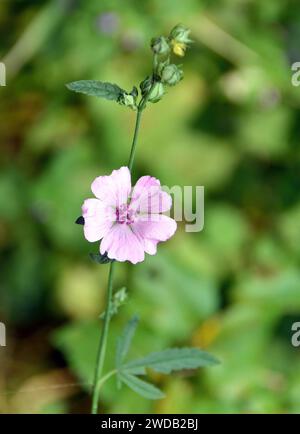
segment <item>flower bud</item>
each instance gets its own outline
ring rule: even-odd
[[[177,66],[175,64],[172,64],[165,66],[163,70],[162,71],[161,78],[162,82],[170,86],[173,86],[177,84],[183,77],[183,73],[181,69]]]
[[[177,42],[178,43],[188,44],[189,43],[193,41],[189,38],[189,36],[191,30],[181,24],[177,24],[172,30],[170,34],[170,39]]]
[[[118,101],[120,105],[123,105],[128,107],[134,110],[138,109],[137,108],[136,103],[136,97],[135,97],[131,94],[130,94],[123,92]]]
[[[188,44],[192,42],[192,41],[189,37],[190,31],[191,30],[181,24],[180,24],[176,26],[175,26],[171,32],[169,37],[174,54],[178,56],[183,57],[187,48]]]
[[[154,53],[160,55],[165,55],[169,54],[170,50],[170,47],[168,42],[166,38],[162,36],[158,37],[151,40],[151,48]]]
[[[156,82],[153,87],[149,95],[148,100],[149,101],[153,103],[158,102],[163,96],[165,92],[163,84],[160,82]]]
[[[145,80],[140,83],[140,87],[142,95],[143,96],[145,96],[150,90],[153,82],[152,77],[148,76]]]

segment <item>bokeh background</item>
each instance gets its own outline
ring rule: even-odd
[[[123,387],[119,392],[113,379],[103,389],[101,407],[104,412],[210,413],[221,412],[300,412],[300,350],[291,345],[291,324],[300,319],[300,180],[299,125],[300,89],[291,85],[291,63],[300,60],[300,5],[298,1],[266,0],[88,0],[0,0],[0,56],[7,68],[7,87],[0,87],[0,242],[1,254],[0,319],[7,327],[7,347],[0,347],[0,412],[5,413],[89,413],[89,393],[100,326],[98,315],[103,309],[108,268],[91,262],[87,254],[98,247],[84,241],[81,226],[75,225],[83,199],[90,196],[90,183],[97,176],[127,163],[134,122],[134,113],[113,103],[68,92],[64,83],[81,79],[98,79],[115,82],[129,90],[149,73],[151,66],[150,37],[167,33],[179,21],[191,27],[194,44],[183,60],[185,79],[167,94],[159,104],[149,106],[144,115],[133,177],[148,174],[156,175],[164,185],[205,185],[205,227],[201,233],[185,233],[183,224],[171,241],[160,246],[157,255],[136,266],[118,264],[115,288],[127,286],[131,297],[112,323],[107,363],[113,363],[115,341],[129,317],[136,312],[142,317],[130,355],[138,356],[170,346],[189,345],[201,347],[219,357],[223,363],[217,367],[167,376],[150,374],[150,379],[166,392],[167,398],[152,403]]]

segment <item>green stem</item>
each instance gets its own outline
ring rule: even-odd
[[[108,280],[108,287],[106,308],[105,312],[104,323],[101,335],[100,342],[97,355],[96,366],[94,380],[94,384],[92,402],[92,414],[97,414],[98,410],[99,395],[100,389],[103,379],[101,379],[105,356],[109,326],[110,318],[110,311],[112,299],[113,281],[113,277],[114,267],[115,261],[112,261],[110,265],[109,275]]]
[[[132,171],[132,168],[134,160],[136,147],[138,134],[139,132],[140,125],[143,108],[141,109],[139,104],[137,112],[135,127],[133,139],[131,149],[128,165],[129,170]]]
[[[133,139],[130,154],[128,165],[130,172],[132,171],[136,148],[138,135],[140,127],[142,113],[145,108],[147,102],[150,94],[155,84],[155,81],[154,81],[149,91],[141,100],[138,106],[136,120]]]
[[[115,369],[109,372],[100,379],[98,383],[98,386],[99,392],[101,388],[106,381],[111,377],[117,373],[117,370]]]
[[[107,300],[104,320],[104,324],[101,335],[97,356],[92,399],[92,414],[98,414],[98,408],[100,389],[104,381],[116,372],[112,371],[101,379],[105,357],[110,319],[110,310],[112,301],[113,287],[113,273],[115,260],[110,265],[108,284]],[[138,106],[134,133],[128,166],[130,171],[132,170],[140,124],[142,112],[144,109],[148,100],[149,95],[154,85],[154,82],[147,95],[142,98]]]

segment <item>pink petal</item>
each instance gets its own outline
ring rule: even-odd
[[[86,199],[83,204],[82,209],[82,215],[84,218],[84,236],[88,241],[93,242],[100,240],[109,230],[113,223],[113,217],[109,209],[106,204],[97,199],[94,198],[90,199]]]
[[[150,255],[155,255],[157,251],[157,247],[158,241],[156,240],[148,239],[144,239],[144,248],[145,252],[149,254]]]
[[[100,253],[103,254],[107,252],[108,257],[122,262],[127,260],[135,264],[144,260],[144,253],[143,242],[134,234],[129,225],[116,223],[110,230],[103,239],[100,246]]]
[[[137,182],[133,189],[131,202],[130,203],[131,207],[137,210],[142,213],[152,213],[150,214],[165,212],[171,208],[172,204],[172,200],[171,196],[167,193],[161,190],[161,188],[159,180],[153,177],[149,176],[142,176]]]
[[[165,215],[157,214],[155,215],[141,216],[136,222],[134,222],[131,226],[133,230],[140,238],[144,239],[161,241],[165,241],[174,235],[177,228],[177,224],[176,221]]]
[[[131,176],[128,167],[121,167],[120,169],[112,171],[111,175],[107,176],[101,176],[96,178],[93,182],[91,186],[92,191],[95,196],[99,199],[103,201],[112,206],[117,207],[123,204],[127,203],[127,201],[131,191]]]

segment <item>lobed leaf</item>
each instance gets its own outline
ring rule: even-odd
[[[213,356],[206,352],[196,348],[172,348],[161,351],[152,353],[142,358],[130,362],[122,366],[122,371],[131,372],[131,369],[146,367],[153,369],[154,371],[167,374],[173,371],[176,371],[184,369],[195,369],[201,367],[215,365],[220,362]]]
[[[150,383],[146,382],[135,376],[128,373],[124,372],[120,373],[120,380],[130,388],[137,393],[145,398],[155,400],[164,398],[165,394],[159,389]]]

